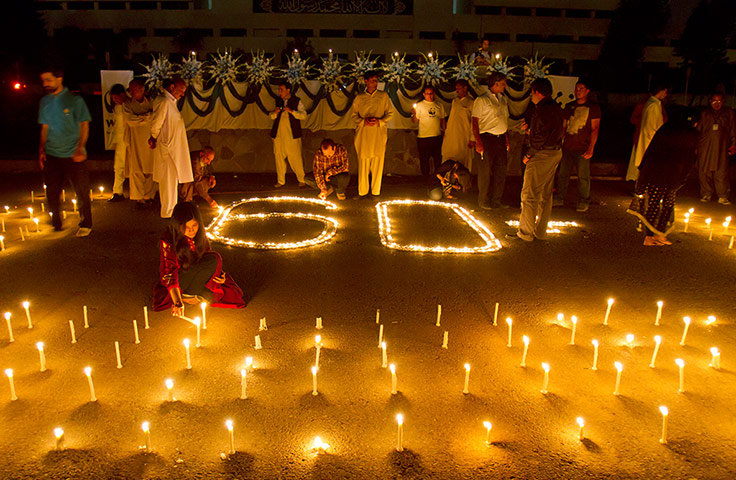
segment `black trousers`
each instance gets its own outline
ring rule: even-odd
[[[506,139],[505,134],[501,135],[495,135],[488,133],[483,133],[481,136],[484,152],[478,164],[478,182],[479,194],[478,201],[480,205],[489,205],[489,200],[491,205],[500,203],[504,191],[508,160],[507,159]],[[493,188],[489,198],[489,192],[491,184],[491,173],[493,177]]]
[[[332,186],[336,193],[340,194],[344,194],[347,186],[350,180],[350,176],[349,172],[342,172],[331,176],[327,182],[327,186]],[[305,175],[304,179],[304,183],[315,189],[319,190],[313,172],[312,172]]]
[[[52,214],[52,223],[55,228],[61,228],[62,220],[60,208],[62,191],[64,179],[68,177],[76,194],[80,218],[79,227],[92,228],[90,185],[86,161],[80,162],[75,162],[70,158],[64,158],[47,155],[44,167],[44,176],[47,188],[47,198],[49,210]]]
[[[216,273],[218,263],[217,254],[213,252],[209,252],[204,254],[200,260],[186,269],[180,269],[178,276],[180,289],[183,294],[196,295],[205,298],[208,302],[212,302],[212,292],[205,286]]]
[[[440,136],[417,138],[418,150],[420,165],[421,174],[426,177],[438,169],[442,162],[441,150],[443,137]],[[432,158],[434,168],[430,170],[430,158]]]

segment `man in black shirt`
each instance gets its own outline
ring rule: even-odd
[[[509,234],[509,238],[517,238],[531,242],[536,238],[542,240],[546,238],[546,231],[553,204],[553,188],[555,172],[562,156],[561,148],[563,133],[563,116],[562,109],[552,98],[552,85],[548,79],[537,79],[531,85],[531,100],[535,107],[528,129],[529,139],[529,148],[523,160],[526,165],[521,194],[521,211],[518,231],[514,234]]]

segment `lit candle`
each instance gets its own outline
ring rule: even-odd
[[[46,365],[46,361],[44,349],[44,343],[40,341],[36,343],[36,346],[39,352],[40,367],[40,371],[43,372],[47,371]]]
[[[144,448],[146,452],[150,453],[152,450],[150,432],[150,425],[148,421],[144,421],[142,424],[141,428],[145,435],[145,444]]]
[[[133,325],[135,341],[136,344],[140,344],[139,332],[138,331],[137,321],[135,320],[133,320]]]
[[[234,426],[232,420],[228,419],[225,423],[227,429],[229,433],[229,438],[230,448],[228,452],[228,454],[232,454],[231,455],[235,453],[234,444]]]
[[[25,237],[23,232],[22,227],[19,226],[19,229],[22,242],[23,241],[25,241]]]
[[[119,369],[123,367],[121,360],[120,349],[119,343],[120,342],[116,341],[114,343],[115,347],[117,366],[118,370]]]
[[[168,399],[169,402],[174,402],[175,400],[173,393],[174,381],[170,378],[165,380],[165,385],[167,389]]]
[[[77,201],[76,199],[72,199],[73,208],[73,212],[76,212],[77,210]]]
[[[705,221],[706,224],[708,229],[709,229],[709,236],[708,241],[712,240],[713,230],[711,224],[712,220],[711,218],[707,218]]]
[[[680,345],[684,347],[686,338],[691,321],[690,317],[684,317],[683,319],[684,325],[684,329],[680,344]]]
[[[323,327],[322,321],[322,317],[317,317],[316,321],[316,325],[315,328],[318,329],[322,329]]]
[[[33,218],[33,221],[35,225],[36,229],[36,233],[40,233],[39,224],[39,219],[37,218]]]
[[[0,252],[5,250],[4,237],[5,236],[0,235]],[[5,231],[3,227],[3,232]]]
[[[86,305],[84,305],[83,308],[84,326],[84,328],[89,328],[88,317],[88,310]]]
[[[494,315],[493,326],[497,326],[497,322],[499,307],[499,302],[496,302],[495,304]]]
[[[413,103],[413,109],[415,110],[417,106],[417,103]]]
[[[544,377],[543,386],[541,392],[541,393],[546,394],[548,393],[549,373],[550,367],[548,363],[542,363],[542,367],[544,371]]]
[[[392,384],[391,394],[393,395],[397,394],[397,383],[396,368],[395,364],[391,363],[389,367],[391,372],[392,380]]]
[[[96,402],[97,400],[95,393],[95,391],[93,381],[91,375],[91,371],[92,371],[91,367],[88,366],[84,368],[84,373],[86,376],[88,381],[90,393],[90,401],[92,402]]]
[[[444,331],[443,338],[442,348],[444,349],[448,349],[448,343],[449,331]]]
[[[200,307],[202,311],[202,329],[207,330],[206,313],[207,303],[203,301],[200,305]],[[265,323],[265,318],[263,321],[264,325]]]
[[[183,340],[183,344],[185,348],[186,356],[186,369],[192,369],[190,354],[190,341],[188,338]]]
[[[30,307],[30,303],[28,301],[24,301],[22,304],[23,308],[24,308],[28,323],[28,328],[31,329],[33,328],[30,312],[29,307]]]
[[[244,400],[245,399],[247,399],[247,381],[246,379],[247,373],[246,369],[242,369],[240,370],[241,376],[241,394],[240,398]]]
[[[387,348],[386,350],[387,345],[385,341],[381,343],[382,353],[382,368],[387,368]]]
[[[69,320],[69,323],[71,335],[71,343],[73,344],[77,343],[76,337],[75,328],[74,324],[72,320]]]
[[[506,321],[506,322],[508,326],[508,336],[507,347],[512,347],[512,342],[511,344],[512,336],[512,326],[513,322],[511,318],[507,316]]]
[[[523,341],[524,345],[521,363],[520,366],[522,367],[526,367],[526,361],[529,344],[530,340],[528,336],[524,335],[523,337]]]
[[[438,327],[440,326],[441,314],[441,306],[442,305],[438,304],[437,309],[437,313],[436,326]]]
[[[316,357],[315,362],[315,366],[319,368],[319,363],[321,347],[321,335],[316,335],[315,338]]]
[[[380,322],[380,309],[377,309],[376,312],[376,324],[379,324]]]
[[[378,343],[378,348],[381,348],[381,346],[383,342],[383,334],[384,328],[383,324],[380,324],[379,328]]]
[[[5,370],[6,377],[7,376],[8,377],[10,389],[11,401],[15,401],[19,399],[18,398],[16,394],[14,381],[13,374],[13,370],[9,368]]]
[[[684,224],[685,222],[684,232],[687,232],[689,223],[690,215],[691,217],[691,212],[686,212],[685,215]]]
[[[627,344],[630,349],[633,349],[634,345],[633,343],[635,338],[636,337],[632,334],[627,334],[626,336],[626,340]]]
[[[726,234],[728,234],[729,225],[732,218],[731,216],[727,216],[723,224],[724,229],[723,233]]]
[[[617,396],[620,395],[619,389],[620,387],[620,383],[622,374],[623,366],[620,362],[614,362],[614,365],[617,371],[617,373],[615,387],[613,394]]]
[[[576,328],[578,320],[576,316],[573,315],[571,318],[572,323],[571,338],[570,345],[575,345],[575,340]]]
[[[658,300],[657,305],[657,312],[655,320],[655,326],[659,326],[662,314],[663,302]]]
[[[609,298],[607,302],[607,308],[606,313],[604,319],[603,325],[608,325],[608,320],[614,300],[613,298]]]
[[[258,350],[263,348],[262,347],[260,335],[256,335],[255,338],[255,344],[254,349]]]
[[[684,393],[685,389],[684,388],[684,370],[685,364],[684,360],[683,360],[679,358],[675,360],[675,362],[679,368],[679,384],[678,393]]]
[[[485,443],[487,447],[491,445],[490,437],[492,426],[491,422],[487,421],[484,421],[483,424],[486,429],[486,439]]]
[[[198,348],[201,346],[201,321],[200,317],[196,317],[192,320],[196,327],[196,340],[195,347]]]
[[[720,369],[720,353],[718,348],[713,346],[710,350],[712,357],[711,362],[708,366],[715,369]]]
[[[9,312],[5,312],[4,315],[6,322],[9,335],[9,342],[12,342],[11,343],[15,341],[14,339],[12,326],[11,319],[11,313]]]
[[[734,240],[734,236],[731,236],[731,238],[729,244],[728,249],[732,249],[733,248]]]
[[[144,327],[145,329],[149,329],[150,328],[149,323],[148,313],[147,306],[145,306],[143,307],[144,313]]]
[[[655,362],[658,351],[662,341],[662,337],[658,335],[654,337],[655,345],[653,353],[649,367],[651,368],[655,368]]]
[[[33,208],[29,207],[28,207],[27,211],[29,212],[29,219],[33,220],[31,219],[35,218],[33,216]]]
[[[259,326],[259,331],[264,331],[268,329],[266,321],[266,317],[264,317],[260,319]]]
[[[592,340],[592,344],[594,347],[594,352],[592,370],[596,371],[598,369],[597,366],[598,357],[599,341],[595,339]]]
[[[397,414],[396,417],[398,430],[397,428],[397,445],[396,449],[399,453],[403,451],[403,426],[404,418],[402,414]]]
[[[104,192],[104,188],[103,186],[99,186],[100,196],[101,197],[102,197]]]
[[[585,423],[583,418],[581,417],[577,417],[576,421],[579,428],[578,432],[578,436],[580,441],[583,441],[585,437],[584,434],[584,427]]]
[[[318,395],[317,386],[317,375],[318,369],[316,366],[312,366],[311,368],[313,384],[313,388],[312,395],[314,396]]]
[[[711,325],[717,321],[716,317],[712,315],[711,315],[707,317],[706,325],[710,326]]]
[[[668,408],[665,406],[660,406],[659,409],[661,413],[662,417],[662,433],[661,437],[659,441],[662,445],[667,443],[667,428]]]
[[[464,366],[465,370],[465,380],[464,385],[463,394],[468,394],[469,392],[469,388],[468,390],[469,384],[470,366],[467,362]]]
[[[56,427],[53,432],[54,432],[55,438],[56,440],[55,445],[55,449],[58,451],[62,451],[64,448],[64,431],[61,427]]]

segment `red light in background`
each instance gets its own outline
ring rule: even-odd
[[[20,90],[22,85],[21,84],[20,82],[16,82],[15,84],[14,82],[13,88],[16,90]]]

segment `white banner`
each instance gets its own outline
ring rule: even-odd
[[[114,150],[113,138],[113,134],[115,126],[114,105],[110,96],[109,91],[112,86],[116,84],[121,84],[127,89],[128,85],[133,78],[135,72],[128,70],[101,70],[101,77],[102,106],[103,116],[103,127],[105,138],[105,150]]]

